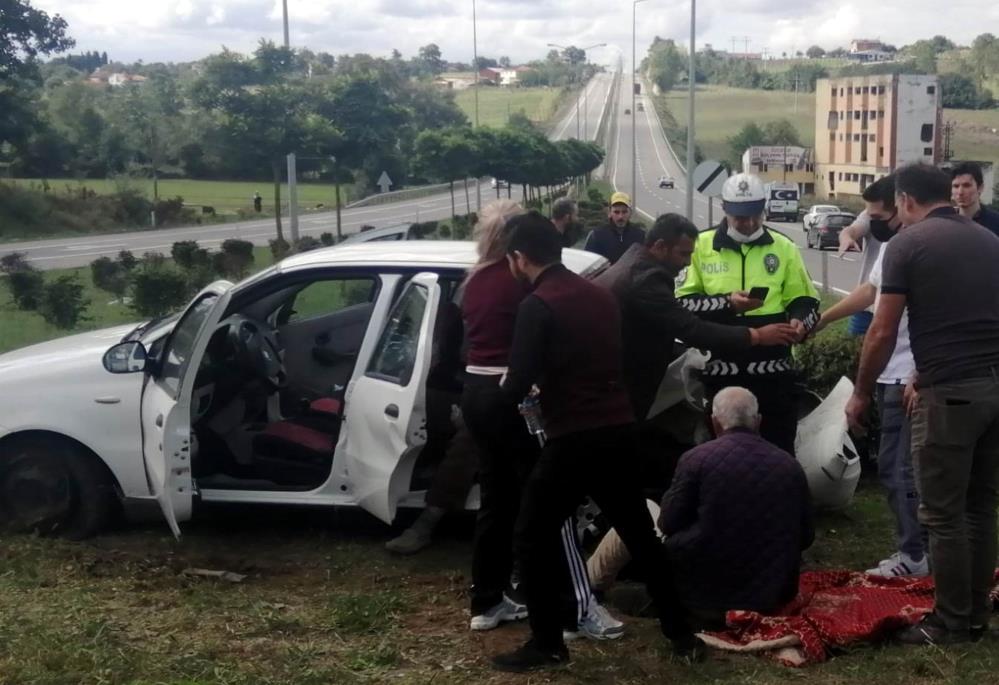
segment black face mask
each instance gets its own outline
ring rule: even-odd
[[[895,213],[888,219],[876,219],[872,218],[870,221],[870,231],[872,236],[880,242],[887,242],[896,234],[896,230],[890,227],[890,221],[895,218]]]

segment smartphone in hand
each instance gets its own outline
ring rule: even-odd
[[[762,286],[758,286],[750,289],[749,294],[750,299],[756,299],[761,301],[765,300],[767,296],[769,291],[769,287]]]

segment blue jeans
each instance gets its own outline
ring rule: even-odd
[[[915,560],[923,559],[925,552],[925,533],[918,519],[919,496],[916,487],[910,447],[911,435],[911,423],[905,412],[903,404],[904,384],[879,384],[877,386],[877,397],[881,421],[880,448],[877,461],[879,479],[887,491],[889,505],[895,517],[898,549]]]

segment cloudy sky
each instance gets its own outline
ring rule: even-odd
[[[989,26],[999,26],[999,3],[976,0],[953,0],[942,13],[936,0],[891,0],[884,2],[797,0],[701,0],[698,6],[698,45],[707,42],[721,49],[731,49],[733,36],[742,52],[748,37],[750,51],[777,54],[819,44],[827,49],[847,45],[852,37],[876,37],[899,46],[939,32],[964,45]],[[66,18],[79,50],[107,51],[112,59],[123,61],[189,61],[216,52],[223,46],[242,52],[252,51],[261,36],[282,42],[281,0],[33,0],[32,5]],[[408,57],[428,42],[438,43],[446,60],[471,61],[471,0],[288,0],[292,45],[335,54],[362,52],[387,56],[394,47]],[[477,0],[479,54],[494,57],[507,55],[517,62],[543,57],[550,42],[583,46],[604,42],[624,50],[630,61],[632,4],[626,0]],[[645,0],[637,6],[639,56],[655,35],[686,41],[689,30],[689,0]],[[610,64],[618,53],[610,47],[590,53],[593,60]]]

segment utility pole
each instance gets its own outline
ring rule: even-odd
[[[696,75],[695,64],[696,60],[695,43],[696,21],[696,0],[691,0],[690,26],[688,90],[688,115],[687,138],[686,171],[686,216],[688,220],[693,220],[693,174],[695,163],[695,81]]]
[[[297,175],[295,154],[291,152],[286,157],[288,176],[289,220],[291,244],[293,248],[297,244],[299,237],[299,232],[297,198]],[[282,0],[283,14],[284,46],[286,50],[290,50],[289,26],[287,0]]]
[[[794,113],[796,114],[798,110],[798,94],[800,79],[795,68],[794,75],[794,79],[793,83],[794,89]]]
[[[632,157],[631,192],[632,208],[637,208],[637,125],[635,120],[637,79],[636,44],[637,22],[637,4],[646,0],[633,0],[633,30],[632,53],[632,64],[633,68],[632,79],[631,109],[632,137]]]
[[[473,68],[475,73],[474,82],[474,126],[477,130],[479,126],[479,67],[477,57],[477,25],[476,0],[472,0],[473,28]],[[476,208],[477,213],[481,213],[481,196],[480,179],[476,177]]]

